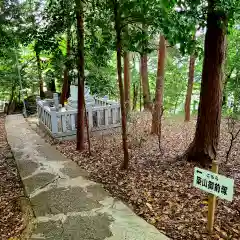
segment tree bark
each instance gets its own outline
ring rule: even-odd
[[[39,93],[41,98],[44,98],[43,81],[42,74],[41,64],[40,55],[39,57],[39,52],[36,51],[37,67],[38,71],[39,83]]]
[[[127,129],[126,112],[125,105],[124,92],[122,80],[122,68],[121,61],[122,43],[121,36],[120,19],[119,8],[119,4],[118,0],[114,0],[113,2],[114,12],[115,23],[116,39],[117,63],[118,81],[119,85],[120,99],[121,110],[122,120],[122,139],[124,154],[124,159],[123,163],[121,167],[123,169],[127,169],[129,164],[128,144],[127,141]]]
[[[148,59],[146,49],[148,45],[148,41],[147,41],[146,37],[145,37],[142,42],[142,46],[141,63],[140,62],[141,70],[141,74],[142,84],[143,100],[144,110],[151,111],[152,111],[152,104],[150,94],[148,76]],[[143,24],[142,27],[144,36],[147,35],[147,28],[146,24]]]
[[[226,38],[227,22],[226,17],[221,11],[221,15],[215,8],[215,0],[208,0],[208,6],[207,29],[205,40],[205,48],[201,87],[200,100],[198,112],[198,116],[196,130],[194,139],[186,153],[187,160],[199,162],[203,166],[210,165],[214,159],[215,161],[219,139],[220,130],[221,114],[222,92],[223,65],[225,60]]]
[[[64,103],[67,99],[67,94],[69,86],[69,66],[70,50],[70,43],[71,39],[70,36],[71,32],[70,31],[70,27],[68,27],[67,32],[67,42],[66,46],[67,50],[67,54],[66,59],[64,73],[64,81],[63,83],[61,97],[60,102],[64,107]]]
[[[159,46],[158,64],[157,77],[156,82],[155,101],[153,113],[151,133],[154,134],[160,135],[161,133],[161,119],[163,111],[163,99],[164,79],[165,62],[166,48],[166,43],[165,39],[163,35],[160,35]]]
[[[78,41],[77,48],[78,62],[77,60],[78,76],[78,104],[77,125],[77,150],[82,151],[84,150],[84,125],[85,127],[84,120],[84,113],[85,115],[84,108],[84,101],[85,103],[84,94],[84,26],[83,21],[83,4],[81,0],[75,0],[76,6],[76,10],[77,30],[77,37]]]
[[[132,111],[135,111],[137,109],[138,95],[140,85],[140,81],[138,82],[134,82],[133,85],[133,99],[132,103],[133,101],[132,107]],[[135,72],[136,69],[136,62],[134,57],[133,59],[133,66]]]
[[[135,111],[137,107],[138,93],[139,87],[139,83],[135,83],[134,85],[133,83],[133,105],[132,110]]]
[[[126,114],[128,114],[130,110],[130,74],[129,57],[129,52],[125,52],[124,55],[124,94],[125,100]]]
[[[143,102],[144,110],[151,111],[152,109],[152,105],[150,95],[149,85],[148,76],[148,63],[147,54],[145,53],[141,55],[141,72],[142,86],[143,98]]]
[[[55,80],[53,79],[51,79],[50,83],[48,85],[48,91],[50,91],[54,93],[56,92],[56,87]]]
[[[193,55],[190,56],[189,69],[188,84],[186,96],[185,103],[185,121],[190,121],[190,113],[191,99],[193,86],[194,78],[195,59],[195,56]]]
[[[66,95],[66,99],[68,99],[70,96],[70,91],[71,81],[72,80],[68,79],[68,86]]]

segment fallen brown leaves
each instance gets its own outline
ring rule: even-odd
[[[143,113],[132,118],[129,128],[129,151],[131,156],[130,163],[130,167],[128,171],[120,171],[119,168],[123,159],[120,133],[114,133],[110,135],[92,138],[92,150],[93,154],[90,158],[86,152],[80,154],[75,151],[76,143],[73,141],[67,141],[57,144],[57,147],[63,154],[77,162],[80,166],[88,171],[93,180],[103,183],[105,187],[113,196],[118,197],[130,205],[136,213],[150,223],[154,225],[162,232],[173,239],[240,239],[240,161],[239,157],[240,153],[240,139],[237,139],[228,164],[222,164],[220,167],[220,173],[235,179],[235,193],[233,203],[218,199],[214,232],[211,237],[206,233],[207,213],[207,194],[197,189],[192,186],[194,164],[182,161],[176,161],[176,156],[182,153],[191,141],[193,137],[195,129],[195,120],[185,124],[182,119],[168,119],[163,121],[162,143],[163,155],[159,150],[157,137],[149,134],[150,130],[151,117],[147,113]],[[224,162],[229,142],[229,136],[226,129],[226,124],[224,120],[221,129],[221,137],[218,160]]]
[[[18,175],[16,165],[7,142],[4,121],[5,123],[5,117],[2,115],[0,115],[0,240],[6,240],[12,237],[19,237],[23,229],[23,218],[18,201],[19,197],[23,195],[23,191],[20,179]]]

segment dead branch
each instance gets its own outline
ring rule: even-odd
[[[86,103],[84,98],[84,103],[85,115],[85,119],[87,131],[87,135],[88,147],[89,156],[91,156],[92,155],[91,150],[91,144],[90,137],[89,128],[89,124],[87,114]]]

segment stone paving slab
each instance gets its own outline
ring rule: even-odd
[[[35,227],[32,232],[30,240],[40,240],[44,239],[51,240],[164,240],[168,239],[155,228],[136,215],[133,211],[120,201],[112,197],[103,189],[101,185],[87,179],[87,173],[83,170],[75,163],[61,155],[56,149],[47,143],[35,132],[30,127],[21,115],[9,115],[6,120],[6,129],[9,143],[11,147],[27,194],[30,200],[35,216]]]

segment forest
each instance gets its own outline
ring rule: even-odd
[[[173,239],[240,239],[240,201],[240,121],[240,2],[236,0],[106,0],[0,0],[0,101],[8,102],[7,114],[22,110],[26,99],[34,105],[36,97],[51,98],[53,93],[59,93],[60,103],[64,106],[69,98],[71,84],[77,77],[78,83],[78,108],[76,141],[57,141],[47,138],[58,150],[88,171],[93,179],[103,184],[108,191],[128,203],[138,215],[142,217]],[[212,238],[208,238],[204,230],[206,210],[206,194],[190,187],[193,177],[193,169],[196,165],[209,169],[214,161],[218,161],[221,174],[234,178],[235,184],[235,198],[231,204],[219,199],[216,224]],[[84,85],[89,87],[92,95],[100,97],[107,96],[121,104],[121,129],[110,135],[86,138],[85,127],[85,110]],[[231,219],[228,223],[223,223],[226,218]]]

